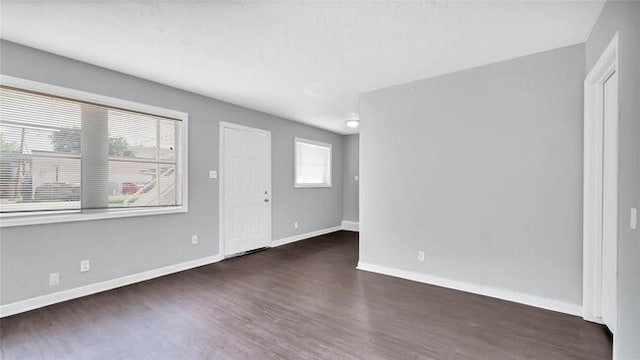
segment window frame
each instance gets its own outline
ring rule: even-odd
[[[174,119],[182,122],[181,127],[179,153],[176,157],[176,167],[182,174],[180,181],[181,205],[152,208],[116,208],[45,211],[28,214],[3,214],[0,218],[0,228],[41,224],[82,221],[156,215],[183,213],[188,212],[188,117],[187,113],[155,106],[74,89],[39,82],[11,76],[0,74],[0,85],[15,88],[19,90],[30,91],[63,98],[130,111]]]
[[[333,173],[332,169],[333,165],[333,153],[332,144],[298,137],[294,137],[294,188],[332,188],[332,181]],[[299,169],[298,166],[299,162],[298,161],[300,154],[298,153],[297,144],[300,143],[305,143],[311,145],[321,146],[329,148],[329,165],[328,163],[329,171],[328,182],[320,183],[298,183],[298,173]]]

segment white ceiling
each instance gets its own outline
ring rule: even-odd
[[[3,1],[1,6],[2,38],[87,62],[344,134],[355,132],[345,126],[344,121],[358,111],[358,94],[367,91],[585,41],[603,6],[604,1],[528,2],[338,2],[334,1],[308,2],[257,1],[251,2],[185,1]]]

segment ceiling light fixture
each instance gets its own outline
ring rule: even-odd
[[[352,128],[358,128],[360,123],[360,120],[358,119],[349,119],[345,121],[347,127]]]

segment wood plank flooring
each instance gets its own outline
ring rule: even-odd
[[[24,359],[380,359],[610,359],[611,342],[603,327],[572,316],[490,298],[356,270],[358,251],[358,234],[350,232],[338,232],[106,292],[9,317],[0,321],[1,356],[3,360]]]

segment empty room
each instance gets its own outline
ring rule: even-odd
[[[387,1],[1,0],[0,5],[0,359],[190,359],[440,359],[640,360],[640,234],[637,230],[640,189],[640,0]]]

